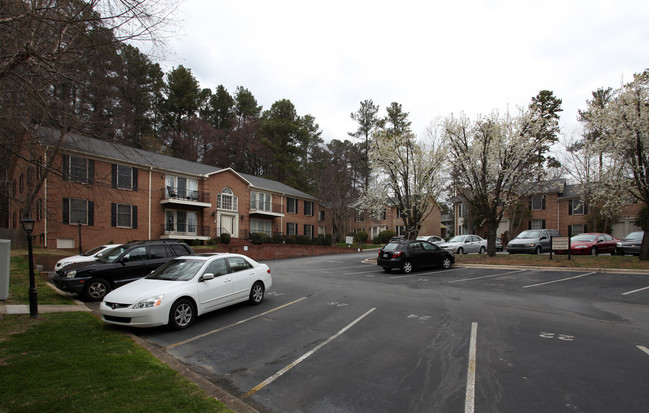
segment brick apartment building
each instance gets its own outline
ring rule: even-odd
[[[344,224],[344,233],[355,233],[361,231],[368,233],[368,241],[374,239],[381,231],[388,230],[394,231],[398,236],[405,235],[404,226],[400,211],[393,205],[387,203],[385,209],[379,217],[373,218],[369,212],[364,211],[351,207],[348,220]],[[439,208],[435,206],[423,222],[419,235],[434,235],[446,237],[446,227],[441,224],[441,212]]]
[[[532,229],[555,229],[565,236],[588,232],[588,206],[582,200],[578,185],[569,185],[565,179],[556,179],[539,184],[537,191],[527,199],[527,210],[517,225],[510,223],[513,217],[506,213],[497,231],[497,236],[511,239],[523,230]],[[633,231],[642,230],[635,223],[642,205],[638,203],[633,203],[624,206],[619,212],[617,222],[613,223],[611,234],[620,239]],[[468,206],[458,198],[454,204],[455,216],[455,234],[459,235],[477,232],[477,235],[486,236],[486,227],[475,229],[471,229],[467,221]]]
[[[74,134],[67,135],[56,152],[60,135],[59,131],[43,128],[38,136],[40,147],[38,156],[39,164],[52,164],[51,170],[34,200],[31,215],[36,221],[33,233],[35,245],[52,248],[77,248],[80,231],[83,245],[88,247],[110,242],[121,243],[133,240],[163,239],[167,238],[205,241],[226,232],[233,238],[247,239],[251,233],[262,232],[269,234],[298,235],[314,237],[328,228],[319,219],[317,200],[310,195],[278,182],[234,171],[182,160]],[[27,188],[32,186],[44,171],[37,165],[27,164],[21,157],[15,157],[9,167],[10,187],[9,228],[15,230],[20,228],[20,220],[24,215],[24,200]]]

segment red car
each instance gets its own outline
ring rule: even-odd
[[[609,253],[615,256],[617,244],[619,240],[608,234],[602,233],[582,233],[571,237],[570,242],[570,254],[584,254],[597,255],[601,253]],[[564,251],[557,251],[557,253],[568,253],[565,249]]]

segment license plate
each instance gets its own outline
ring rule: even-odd
[[[383,256],[385,258],[389,258],[389,254],[388,253],[384,253]]]

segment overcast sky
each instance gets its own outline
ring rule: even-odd
[[[237,86],[249,88],[265,111],[279,99],[290,99],[299,115],[314,115],[326,141],[345,138],[358,127],[349,114],[358,110],[361,100],[372,99],[380,108],[380,116],[386,116],[385,107],[397,101],[410,116],[413,131],[419,136],[434,119],[464,112],[471,117],[528,105],[539,90],[548,89],[563,101],[562,126],[565,133],[577,128],[577,109],[583,109],[592,92],[601,87],[619,87],[622,81],[630,81],[633,74],[649,68],[649,1],[609,0],[513,0],[428,1],[424,0],[376,1],[320,1],[184,0],[178,15],[182,28],[169,42],[171,52],[162,63],[165,72],[181,64],[190,69],[202,87],[214,90],[220,83],[233,95]]]

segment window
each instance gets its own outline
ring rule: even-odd
[[[291,235],[297,235],[297,223],[289,223],[291,222],[287,223],[287,230],[286,235],[290,236]]]
[[[231,271],[234,272],[242,271],[248,269],[253,268],[251,264],[248,261],[241,257],[231,257],[226,259],[229,265]]]
[[[307,216],[314,216],[314,203],[311,201],[304,201],[304,215]]]
[[[112,185],[115,188],[131,190],[137,190],[137,169],[127,166],[114,164],[112,167],[112,171],[111,175]]]
[[[146,247],[142,246],[143,247],[137,247],[133,249],[124,256],[123,258],[129,261],[138,261],[146,259],[147,257]]]
[[[67,155],[63,155],[63,167],[64,179],[67,180],[76,182],[93,184],[94,179],[94,160],[90,160],[85,158]]]
[[[169,256],[174,256],[170,254],[165,245],[151,245],[150,248],[150,258],[165,258]]]
[[[287,198],[287,212],[297,214],[298,212],[298,200],[295,198],[289,198],[291,197]]]
[[[167,233],[186,234],[193,235],[197,234],[197,212],[174,210],[166,210],[165,215],[165,229]]]
[[[272,235],[272,222],[268,220],[252,219],[250,221],[250,233],[264,233],[268,235]]]
[[[209,264],[205,271],[205,273],[212,273],[216,277],[223,275],[228,273],[227,267],[224,259],[217,259]]]
[[[531,220],[529,223],[529,229],[544,229],[545,227],[545,220],[541,219],[537,219],[535,220]]]
[[[539,195],[532,197],[530,200],[530,207],[529,205],[530,210],[544,210],[546,206],[546,204],[545,195]]]
[[[222,194],[217,194],[217,209],[232,211],[238,211],[238,197],[234,196],[232,189],[228,187],[223,189]]]
[[[587,207],[585,203],[581,200],[569,200],[569,212],[568,210],[569,215],[582,215],[587,214]]]
[[[364,220],[364,212],[362,211],[356,211],[355,214],[355,222],[363,222]]]
[[[463,218],[466,216],[467,212],[467,206],[464,204],[459,204],[458,207],[458,216],[459,218]]]
[[[304,227],[304,235],[309,238],[313,238],[314,227],[313,225],[305,224]]]
[[[21,173],[19,177],[19,192],[22,194],[24,191],[24,186],[25,188],[24,181],[25,181],[24,174]]]
[[[166,189],[167,197],[174,198],[192,200],[198,200],[198,182],[196,179],[167,175],[166,178]]]
[[[83,199],[63,198],[63,224],[78,224],[80,220],[83,225],[94,226],[94,202]]]
[[[573,225],[569,225],[568,229],[569,235],[570,236],[587,232],[587,225],[581,224],[577,224]]]
[[[325,212],[326,211],[322,210],[320,211],[319,212],[319,221],[324,221],[325,219]]]
[[[137,206],[126,204],[120,204],[113,203],[111,206],[111,227],[131,228],[136,229],[137,227]]]
[[[258,210],[270,212],[272,211],[272,196],[269,194],[255,191],[251,191],[251,201],[250,210]]]

